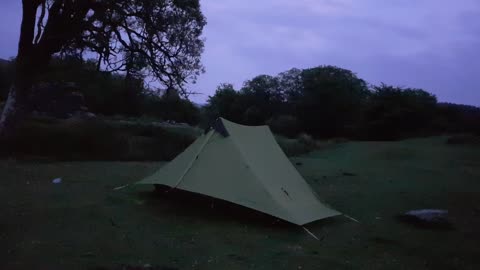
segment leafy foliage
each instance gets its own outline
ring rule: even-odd
[[[259,125],[263,124],[274,115],[278,114],[281,110],[284,97],[278,78],[267,75],[259,75],[252,79],[245,82],[243,87],[240,91],[243,103],[246,108],[242,121],[252,125]]]
[[[12,156],[23,158],[36,157],[45,157],[60,160],[170,160],[183,151],[195,139],[193,136],[172,132],[162,127],[150,124],[116,125],[98,119],[94,120],[82,120],[78,119],[56,120],[31,119],[23,122],[8,141],[0,141],[3,146],[0,150],[0,157],[4,158]]]
[[[213,121],[215,119],[221,116],[235,122],[243,123],[243,113],[246,108],[243,103],[243,99],[242,95],[235,90],[232,84],[220,84],[216,90],[215,95],[209,97],[207,104],[205,107],[206,114],[209,119]]]
[[[198,0],[158,0],[154,1],[146,0],[114,0],[94,1],[72,0],[29,0],[23,2],[23,19],[25,28],[22,28],[21,39],[21,48],[26,49],[18,51],[22,64],[24,59],[44,67],[52,55],[59,53],[81,57],[86,53],[98,56],[97,67],[102,67],[108,70],[130,72],[133,68],[142,74],[156,79],[167,88],[183,89],[183,85],[188,81],[194,81],[203,70],[200,60],[204,45],[201,35],[206,21],[200,9],[200,4]],[[36,24],[35,36],[30,32]]]
[[[193,104],[193,103],[186,99],[181,98],[177,92],[167,92],[160,96],[154,93],[146,92],[144,96],[143,106],[144,110],[143,114],[162,119],[174,121],[180,123],[186,123],[190,125],[195,125],[199,124],[200,120],[200,109]]]
[[[332,66],[320,66],[320,67],[304,70],[302,74],[303,87],[295,102],[296,112],[297,118],[302,120],[302,125],[308,133],[314,134],[318,136],[337,136],[343,133],[346,127],[353,124],[359,120],[358,118],[368,95],[368,89],[365,81],[359,78],[351,71]]]
[[[431,135],[446,132],[480,132],[480,108],[469,106],[437,103],[436,97],[422,89],[396,87],[383,84],[369,88],[366,82],[355,75],[352,71],[332,66],[320,66],[304,70],[292,69],[281,73],[276,76],[260,75],[246,82],[240,90],[235,90],[231,84],[221,84],[214,95],[210,97],[206,106],[207,116],[211,119],[222,116],[233,121],[251,125],[269,124],[273,131],[289,137],[294,137],[303,131],[316,137],[344,137],[348,138],[389,140],[415,136]]]
[[[296,117],[289,115],[279,115],[274,117],[273,117],[266,122],[266,124],[270,127],[273,132],[284,135],[288,137],[294,137],[302,131],[300,124]]]
[[[135,76],[128,77],[125,73],[114,73],[97,70],[95,61],[91,60],[86,61],[80,58],[67,56],[62,58],[58,57],[53,58],[49,67],[37,80],[48,83],[56,83],[61,82],[72,83],[78,87],[78,91],[84,96],[86,105],[91,112],[107,116],[116,115],[133,116],[137,117],[142,116],[148,116],[156,118],[195,125],[199,122],[200,114],[199,109],[191,102],[185,98],[181,97],[179,93],[173,90],[162,93],[148,88],[144,83],[143,78]],[[9,75],[0,71],[0,77]]]
[[[408,88],[404,89],[397,87],[382,85],[374,87],[368,105],[366,115],[366,119],[370,138],[389,139],[395,139],[403,135],[411,133],[428,132],[432,121],[435,116],[437,101],[436,97],[424,90]]]

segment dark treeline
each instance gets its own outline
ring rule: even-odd
[[[40,80],[44,82],[74,82],[84,97],[86,105],[91,112],[103,115],[146,116],[196,125],[200,123],[207,123],[220,116],[236,122],[248,125],[259,125],[268,124],[274,132],[290,137],[294,137],[301,133],[307,133],[319,138],[342,137],[369,140],[388,140],[451,133],[480,133],[480,109],[472,106],[443,103],[439,103],[434,95],[422,89],[396,87],[383,84],[376,86],[371,86],[351,71],[333,66],[323,66],[307,69],[292,69],[274,76],[261,75],[245,82],[241,89],[236,89],[230,84],[223,84],[218,87],[214,95],[209,98],[206,106],[202,110],[188,100],[180,97],[176,91],[162,92],[152,90],[144,84],[145,78],[138,76],[126,76],[122,74],[99,71],[95,61],[85,61],[73,57],[61,58],[56,57],[52,62],[49,69]],[[12,77],[11,63],[3,61],[0,65],[0,100],[5,100],[8,86]]]
[[[145,116],[195,125],[200,122],[200,110],[190,101],[181,97],[176,91],[172,90],[168,92],[152,89],[145,84],[145,78],[140,75],[135,76],[108,72],[98,70],[97,63],[93,60],[84,60],[74,57],[56,57],[51,62],[48,70],[42,74],[38,81],[45,83],[73,83],[76,87],[75,91],[81,93],[85,100],[85,104],[90,112],[104,116],[120,115],[134,117]],[[0,64],[0,102],[6,99],[12,76],[14,59],[13,62]]]
[[[344,137],[356,139],[379,140],[389,140],[410,137],[462,132],[469,133],[480,133],[480,108],[469,106],[444,103],[439,103],[434,95],[422,89],[395,87],[383,84],[376,86],[370,86],[351,71],[333,66],[320,66],[304,70],[292,69],[275,76],[261,75],[245,82],[242,88],[236,91],[231,84],[223,84],[218,87],[215,94],[209,98],[206,110],[209,119],[222,116],[237,122],[249,125],[268,124],[275,132],[289,136],[295,136],[302,131],[317,137]]]

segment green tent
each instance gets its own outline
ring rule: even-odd
[[[136,184],[158,184],[206,195],[242,205],[299,225],[341,214],[328,207],[320,201],[315,193],[302,177],[284,154],[267,126],[244,126],[219,118],[207,131],[182,153],[169,163],[152,175]]]

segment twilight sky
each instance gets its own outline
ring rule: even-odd
[[[207,71],[191,89],[204,94],[191,98],[195,101],[204,102],[220,82],[231,82],[239,89],[245,80],[261,74],[275,75],[292,67],[305,68],[320,65],[334,65],[354,71],[360,77],[373,84],[382,82],[395,85],[422,88],[437,95],[439,100],[480,106],[480,1],[476,0],[288,0],[201,0],[203,11],[209,22],[205,30],[206,48],[203,58]],[[0,59],[15,56],[21,15],[21,0],[0,0],[0,8],[3,12],[0,18]]]

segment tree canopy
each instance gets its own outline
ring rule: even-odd
[[[194,82],[203,69],[200,59],[204,46],[204,42],[201,36],[206,20],[201,11],[199,0],[22,0],[22,19],[14,79],[10,88],[7,101],[0,116],[0,137],[9,137],[16,125],[31,108],[30,99],[32,88],[47,68],[53,55],[58,54],[82,57],[87,54],[97,56],[97,70],[122,71],[127,72],[126,83],[129,84],[139,78],[149,77],[160,83],[166,91],[174,90],[187,97],[188,93],[184,86],[188,82]]]
[[[133,62],[147,76],[154,78],[168,88],[184,89],[184,84],[189,81],[194,81],[203,70],[200,59],[204,46],[204,42],[201,36],[206,20],[201,12],[199,0],[23,0],[23,6],[24,14],[21,45],[26,49],[30,48],[32,52],[24,57],[33,57],[37,63],[45,65],[53,54],[60,52],[65,54],[82,55],[86,53],[97,55],[97,66],[113,71],[126,71],[131,68]]]
[[[414,136],[420,136],[448,131],[455,132],[478,132],[480,118],[479,109],[474,107],[438,103],[435,96],[422,89],[398,87],[384,84],[370,86],[352,71],[333,66],[319,66],[302,70],[294,68],[278,74],[277,76],[261,75],[246,81],[241,89],[235,90],[232,84],[222,84],[208,101],[206,108],[207,114],[210,119],[221,116],[234,121],[249,125],[259,125],[268,124],[273,131],[291,137],[303,132],[319,137],[346,137],[360,139],[390,140]]]

